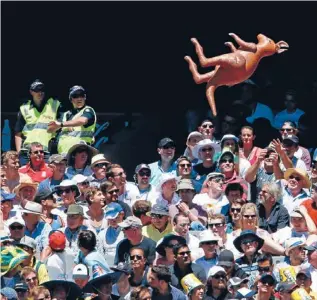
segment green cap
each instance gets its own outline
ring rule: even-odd
[[[83,208],[79,205],[75,204],[71,204],[68,208],[67,213],[65,214],[70,215],[79,215],[84,216]]]

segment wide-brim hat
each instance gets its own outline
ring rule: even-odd
[[[308,176],[307,172],[305,170],[298,168],[288,168],[284,173],[284,179],[288,180],[291,175],[295,173],[303,179],[304,184],[303,188],[305,188],[309,189],[311,187],[311,183]]]
[[[160,255],[165,257],[166,253],[165,252],[165,248],[169,243],[172,240],[176,240],[181,244],[186,244],[186,239],[180,236],[173,234],[169,234],[165,236],[164,237],[161,242],[157,244],[156,251],[156,252],[160,254]]]
[[[202,140],[195,145],[192,152],[193,156],[197,159],[201,159],[199,154],[201,149],[204,147],[209,146],[213,148],[214,150],[214,154],[215,154],[221,151],[221,149],[220,145],[214,142],[213,142],[209,139],[205,139],[203,140]]]
[[[63,286],[65,288],[67,295],[67,300],[73,300],[78,298],[81,296],[82,292],[79,286],[73,282],[69,281],[61,280],[52,280],[42,283],[41,285],[45,287],[51,292],[59,286]]]
[[[42,212],[42,206],[38,203],[30,201],[27,201],[23,209],[20,210],[21,213],[26,213],[38,215],[43,216],[45,215]]]
[[[231,139],[235,141],[237,143],[239,142],[239,138],[232,134],[225,134],[222,138],[220,142],[222,144],[223,141]]]
[[[235,247],[239,252],[243,253],[243,251],[241,247],[241,243],[243,239],[247,238],[251,238],[255,239],[258,243],[257,251],[261,249],[263,247],[264,241],[264,240],[257,235],[257,234],[250,230],[243,230],[240,235],[233,241],[233,243]]]
[[[55,186],[54,190],[55,194],[57,190],[61,188],[70,187],[74,189],[75,189],[76,193],[75,198],[80,197],[81,193],[78,187],[76,182],[74,180],[67,179],[63,180],[60,184],[60,185]]]
[[[176,180],[177,185],[181,179],[181,176],[176,176],[175,174],[171,173],[163,173],[160,177],[160,179],[158,185],[156,187],[157,191],[161,192],[162,190],[162,188],[163,184],[167,182],[168,181],[172,180]]]
[[[200,247],[202,243],[207,242],[214,241],[219,242],[221,239],[215,235],[213,234],[211,230],[205,230],[201,233],[200,238],[199,245]]]
[[[29,257],[29,254],[21,248],[12,246],[6,246],[8,247],[3,247],[1,250],[0,260],[1,270],[1,276],[3,276],[10,271],[15,268],[25,260]]]
[[[183,288],[186,295],[192,294],[191,293],[195,288],[200,287],[204,287],[204,285],[193,273],[189,273],[191,274],[188,274],[181,279],[181,284]]]
[[[78,148],[82,148],[87,150],[88,154],[88,164],[92,163],[91,162],[92,157],[98,154],[99,154],[99,150],[89,145],[84,141],[80,141],[79,143],[74,145],[68,150],[67,155],[67,164],[70,165],[71,163],[72,155]]]
[[[19,195],[20,190],[24,187],[29,186],[33,187],[36,191],[38,187],[38,183],[32,181],[32,179],[28,177],[24,177],[23,175],[23,178],[18,185],[14,188],[13,193],[16,193],[14,194]]]
[[[99,288],[101,284],[108,282],[116,283],[119,279],[122,273],[117,271],[115,272],[111,272],[97,277],[91,280],[86,284],[82,290],[83,293],[95,293],[97,288]]]

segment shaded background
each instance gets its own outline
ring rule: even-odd
[[[261,101],[278,110],[283,108],[282,92],[287,86],[303,90],[299,107],[311,111],[317,101],[305,93],[311,86],[317,70],[316,48],[316,2],[2,2],[1,19],[1,66],[2,70],[1,93],[2,119],[7,116],[3,112],[17,112],[21,101],[27,99],[30,82],[39,77],[46,85],[46,95],[57,97],[68,107],[68,89],[75,84],[81,84],[87,91],[88,102],[98,113],[127,112],[141,113],[143,118],[137,118],[135,126],[128,135],[122,135],[114,141],[114,146],[103,149],[129,169],[141,161],[149,162],[158,159],[155,151],[157,140],[167,134],[176,140],[179,153],[183,152],[185,139],[187,135],[184,114],[189,108],[208,110],[204,85],[199,86],[194,83],[183,57],[188,54],[198,61],[189,38],[195,36],[202,43],[207,57],[229,52],[224,42],[231,40],[227,33],[234,32],[244,40],[256,42],[256,35],[261,32],[276,41],[284,40],[290,44],[290,51],[264,59],[260,64],[253,77],[261,87],[269,80],[273,83],[275,93],[265,93]],[[217,108],[224,112],[236,96],[236,88],[230,89],[223,87],[216,91]]]

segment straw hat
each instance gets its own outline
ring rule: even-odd
[[[13,192],[17,195],[19,195],[20,190],[24,187],[29,186],[37,190],[38,186],[38,183],[32,181],[32,179],[28,176],[22,176],[19,185],[14,188]]]
[[[284,179],[288,180],[291,175],[294,174],[295,174],[302,178],[304,186],[302,187],[309,189],[311,187],[311,183],[308,176],[307,172],[302,169],[298,168],[288,168],[284,173]]]

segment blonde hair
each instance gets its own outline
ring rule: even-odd
[[[50,294],[49,290],[42,286],[37,286],[33,288],[30,294],[30,297],[38,297],[42,292],[45,296],[50,295]]]
[[[256,225],[254,226],[258,227],[259,223],[259,218],[257,208],[255,204],[253,203],[248,203],[244,204],[241,208],[241,215],[242,219],[243,220],[243,216],[246,211],[249,210],[253,210],[255,215],[256,215],[256,223],[255,221]],[[241,230],[244,230],[243,226],[243,222],[242,220],[241,224]]]

